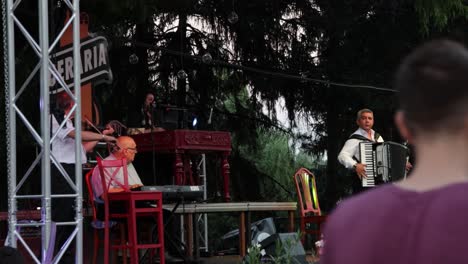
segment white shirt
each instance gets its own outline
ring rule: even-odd
[[[98,166],[96,166],[93,171],[92,180],[92,184],[95,200],[99,201],[99,198],[103,193],[102,183],[100,173]],[[128,186],[137,184],[143,185],[139,176],[137,172],[132,163],[127,165],[128,179]],[[118,183],[124,185],[124,177],[122,169],[119,170],[114,177],[115,180],[111,182],[110,187],[112,188],[116,188],[120,187]],[[103,160],[116,160],[115,156],[111,154]],[[115,168],[108,168],[107,171],[112,175]],[[109,184],[109,179],[106,178],[106,185]],[[119,183],[114,182],[116,181]]]
[[[59,163],[75,164],[75,139],[67,135],[71,132],[75,130],[73,123],[70,119],[66,121],[66,126],[59,130],[57,135],[52,144],[52,148],[51,152]],[[52,127],[52,135],[58,130],[60,125],[56,119],[54,115],[51,115]],[[81,160],[82,164],[86,163],[87,159],[86,158],[86,154],[83,146],[81,143]]]
[[[343,147],[338,156],[338,161],[344,166],[348,169],[351,169],[357,162],[352,158],[354,157],[358,159],[359,159],[360,154],[359,153],[359,143],[363,141],[364,140],[356,139],[348,139],[345,143]],[[358,128],[352,135],[356,134],[362,136],[367,137],[367,132],[361,128]],[[371,129],[371,140],[375,142],[375,131]],[[383,137],[379,137],[376,142],[384,142]]]

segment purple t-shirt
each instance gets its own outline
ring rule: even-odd
[[[324,238],[325,242],[324,255],[321,259],[320,264],[384,264],[419,263],[423,264],[436,263],[468,263],[468,183],[455,184],[424,192],[416,192],[402,189],[392,184],[385,185],[358,195],[341,203],[329,217],[325,225]]]

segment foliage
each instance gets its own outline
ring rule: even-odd
[[[261,173],[262,177],[259,179],[261,183],[261,196],[274,201],[278,201],[291,200],[291,190],[294,190],[292,176],[298,167],[303,167],[312,168],[312,156],[306,157],[304,153],[296,154],[294,149],[292,149],[289,143],[290,136],[281,132],[261,129],[257,131],[258,136],[257,143],[257,150],[247,146],[239,146],[238,150],[241,156],[250,161]]]
[[[240,182],[240,186],[250,185],[258,187],[251,191],[259,194],[258,198],[277,201],[291,200],[293,196],[291,190],[295,189],[291,178],[295,170],[300,167],[312,167],[313,156],[304,152],[300,149],[296,149],[293,144],[294,135],[281,126],[276,126],[276,129],[272,129],[273,126],[264,115],[257,113],[252,118],[256,120],[249,120],[250,118],[241,119],[235,122],[230,123],[233,138],[233,150],[234,154],[232,158],[235,165],[238,158],[243,163],[249,163],[251,168],[250,172],[245,172],[245,166],[233,166],[234,175],[239,169],[243,169],[242,178],[235,180]],[[239,92],[228,96],[223,105],[228,113],[252,113],[253,107],[246,88]],[[253,125],[248,125],[253,121],[257,123],[258,129]],[[252,180],[258,183],[253,185]],[[246,177],[250,175],[253,177]]]
[[[387,140],[399,140],[392,122],[392,115],[397,106],[394,93],[373,88],[378,87],[390,88],[394,71],[403,55],[420,42],[435,36],[455,34],[454,27],[463,33],[466,26],[466,8],[461,0],[398,0],[392,1],[376,0],[351,1],[339,0],[253,0],[185,0],[163,1],[131,0],[120,1],[99,0],[82,2],[81,10],[90,14],[90,31],[104,35],[110,43],[110,59],[115,78],[113,84],[94,87],[95,96],[101,104],[103,120],[127,120],[130,113],[137,110],[145,91],[154,90],[160,104],[173,104],[199,116],[199,129],[230,131],[234,137],[234,148],[231,158],[232,184],[239,198],[262,198],[241,193],[246,182],[254,182],[248,191],[254,192],[266,186],[269,191],[262,190],[261,195],[266,196],[281,185],[288,186],[289,175],[299,166],[311,167],[312,158],[291,147],[291,141],[303,143],[304,151],[313,156],[327,155],[326,187],[327,207],[331,207],[343,194],[347,184],[341,177],[336,157],[343,142],[355,127],[354,116],[357,110],[365,107],[372,108],[376,114],[376,129]],[[25,40],[21,38],[14,42],[17,47],[17,63],[24,71],[17,71],[19,84],[25,79],[22,72],[29,72],[38,62]],[[36,31],[38,27],[34,23],[37,19],[37,2],[26,1],[20,4],[16,14],[28,29]],[[58,33],[65,14],[65,5],[59,6],[51,5],[51,36]],[[292,129],[285,129],[278,124],[275,105],[279,98],[284,99]],[[308,116],[308,135],[294,135],[290,132],[297,124],[297,113]],[[24,101],[24,112],[37,113],[37,89],[32,90],[30,98]],[[128,57],[135,53],[140,61],[136,64],[130,64]],[[187,73],[187,79],[176,78],[181,69]],[[238,21],[229,20],[232,11],[238,15]],[[288,195],[280,189],[278,200]],[[212,60],[202,60],[205,54],[211,54]],[[35,89],[39,83],[35,77],[31,86]],[[263,114],[264,107],[268,108],[268,115]],[[33,125],[38,127],[37,116]],[[31,142],[19,142],[25,146]]]
[[[430,27],[440,30],[447,26],[451,20],[461,17],[468,18],[468,8],[466,5],[466,1],[458,0],[415,0],[415,8],[419,18],[422,28],[423,33],[428,34]]]

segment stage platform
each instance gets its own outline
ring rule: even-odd
[[[246,254],[248,243],[247,237],[250,237],[250,228],[245,228],[250,226],[250,213],[261,211],[286,211],[288,216],[287,222],[291,231],[293,229],[294,221],[294,214],[297,206],[295,202],[245,202],[241,203],[221,203],[199,204],[182,204],[178,206],[174,213],[178,215],[183,215],[191,217],[201,213],[219,214],[232,213],[238,217],[238,226],[241,235],[239,241],[240,251],[240,255]],[[84,236],[84,263],[91,263],[92,241],[92,234],[93,230],[89,223],[89,218],[85,217],[83,234]],[[190,263],[241,263],[242,256],[237,255],[217,256],[205,257],[201,255],[197,262],[187,262]],[[35,235],[33,232],[27,240],[32,247],[33,252],[39,255],[41,241],[40,234],[38,231]],[[7,212],[0,212],[0,243],[3,244],[3,240],[6,236],[7,230]],[[30,211],[16,214],[20,220],[23,218],[36,220],[40,219],[40,215],[38,211]],[[196,244],[188,243],[187,246],[188,252],[187,257],[196,259]],[[175,205],[164,205],[165,209],[172,210]],[[27,256],[29,260],[27,263],[33,263],[26,252],[22,249],[23,255]],[[310,253],[308,259],[313,264],[314,258]],[[188,233],[194,233],[190,225]],[[195,242],[195,237],[186,240]]]

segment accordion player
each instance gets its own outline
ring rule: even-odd
[[[376,185],[388,182],[399,180],[406,177],[406,165],[408,158],[408,148],[404,145],[393,142],[384,142],[380,143],[370,142],[361,142],[359,145],[359,151],[361,163],[366,165],[366,178],[362,178],[362,187],[373,187]]]

